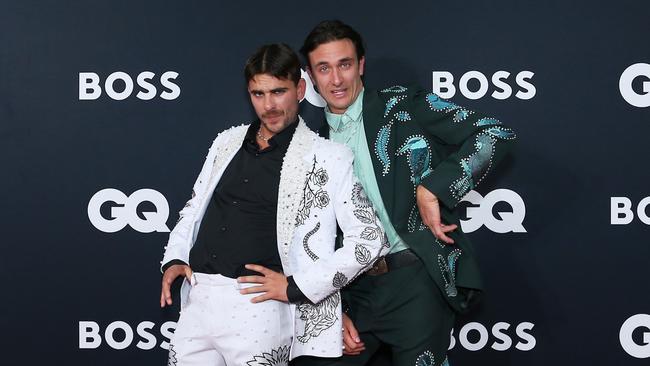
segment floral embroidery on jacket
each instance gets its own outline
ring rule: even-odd
[[[329,179],[329,177],[326,170],[322,168],[317,168],[317,164],[316,157],[314,157],[312,169],[307,174],[303,191],[303,196],[301,200],[296,218],[296,226],[303,225],[310,214],[311,208],[324,208],[329,204],[330,200],[328,192],[323,189]]]

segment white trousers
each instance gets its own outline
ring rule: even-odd
[[[265,366],[288,365],[292,333],[292,324],[289,305],[280,301],[270,300],[255,304],[251,303],[250,299],[261,294],[241,295],[238,289],[243,288],[236,280],[219,275],[213,275],[194,273],[191,281],[192,285],[188,299],[182,310],[169,350],[169,366]]]

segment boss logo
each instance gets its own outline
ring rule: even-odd
[[[135,333],[139,338],[135,346],[140,349],[145,350],[150,350],[155,348],[158,343],[157,335],[163,338],[159,346],[163,349],[169,349],[169,342],[176,327],[176,322],[170,321],[164,323],[159,327],[157,332],[153,332],[156,323],[149,321],[142,321],[136,327],[135,332],[129,324],[123,321],[116,321],[112,322],[105,328],[102,336],[100,326],[97,322],[91,321],[79,321],[79,349],[96,349],[100,347],[103,341],[112,349],[121,350],[125,349],[132,345],[135,340]]]
[[[632,201],[626,197],[611,197],[610,204],[610,223],[613,225],[626,225],[631,223],[634,218],[634,214],[632,210]],[[644,197],[638,204],[636,210],[637,216],[640,221],[647,225],[650,225],[650,217],[647,215],[646,210],[647,206],[650,205],[650,197]]]
[[[630,317],[621,326],[619,334],[619,339],[622,347],[626,353],[636,358],[650,358],[650,315],[646,314],[638,314]]]
[[[492,89],[491,96],[493,99],[504,100],[510,98],[513,94],[513,82],[516,87],[515,97],[522,100],[528,100],[533,98],[537,92],[535,86],[531,83],[534,73],[530,71],[521,71],[512,78],[510,72],[504,71],[497,71],[489,79],[486,75],[478,71],[473,70],[467,72],[461,76],[458,82],[458,89],[465,98],[473,100],[483,98]],[[447,71],[433,71],[433,92],[446,99],[454,97],[457,90],[453,80],[455,80],[453,74]]]
[[[180,93],[180,87],[173,82],[179,74],[173,71],[164,72],[158,80],[163,88],[159,95],[157,89],[153,82],[156,74],[147,70],[137,75],[136,82],[140,89],[135,96],[142,100],[150,100],[158,96],[163,99],[168,100],[173,100],[179,97]],[[123,100],[131,96],[134,91],[134,82],[130,75],[122,71],[118,71],[110,74],[104,81],[104,90],[110,99],[117,100]],[[97,100],[102,94],[102,88],[100,85],[100,76],[93,72],[79,72],[79,100]]]
[[[128,225],[135,230],[143,233],[160,232],[168,232],[170,231],[166,224],[169,214],[169,206],[167,201],[161,193],[151,189],[141,189],[128,196],[116,189],[108,188],[96,193],[90,200],[88,206],[88,216],[92,224],[98,229],[104,232],[111,233],[119,231],[123,229]],[[149,202],[155,207],[155,211],[149,211],[141,212],[142,218],[138,214],[138,207],[145,202]],[[101,209],[109,206],[109,217],[102,216]]]
[[[536,345],[536,340],[531,331],[535,325],[530,322],[522,322],[514,327],[514,334],[516,337],[516,343],[513,342],[511,324],[504,322],[499,322],[494,324],[489,332],[485,326],[477,322],[471,322],[463,326],[458,333],[458,341],[461,347],[469,351],[479,351],[486,347],[491,340],[490,348],[499,351],[505,351],[510,349],[514,346],[517,350],[524,351],[531,351]],[[457,343],[456,337],[454,335],[454,330],[452,329],[450,337],[450,341],[449,350],[453,349]]]
[[[470,203],[466,211],[467,220],[461,220],[461,225],[463,232],[469,233],[477,230],[484,225],[490,230],[497,233],[501,233],[516,232],[521,233],[526,232],[523,223],[526,213],[526,208],[523,200],[520,195],[511,190],[505,189],[497,189],[489,193],[484,197],[479,193],[473,190],[468,193],[461,201]],[[512,208],[512,212],[493,212],[496,204],[501,202],[505,202]]]
[[[626,102],[636,107],[650,107],[650,64],[642,63],[638,63],[630,66],[624,70],[619,80],[619,89],[622,96]],[[641,92],[636,92],[634,83],[636,79],[641,79]]]

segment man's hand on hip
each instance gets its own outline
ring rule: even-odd
[[[162,309],[166,305],[172,305],[171,289],[171,285],[175,280],[178,276],[185,276],[189,282],[191,279],[192,271],[188,265],[183,265],[175,264],[166,269],[164,273],[162,279],[162,287],[160,301],[160,305]]]
[[[258,286],[254,286],[239,290],[241,294],[262,293],[262,295],[252,298],[251,302],[256,303],[268,300],[276,300],[284,302],[288,302],[287,292],[288,282],[286,276],[282,273],[276,272],[260,265],[248,264],[244,268],[263,274],[260,276],[242,276],[237,279],[239,283],[252,283],[261,284]]]
[[[448,225],[441,223],[441,216],[438,198],[431,192],[423,186],[419,185],[416,190],[416,198],[418,209],[424,224],[428,227],[436,238],[447,244],[453,244],[454,240],[445,234],[458,228],[456,224]]]

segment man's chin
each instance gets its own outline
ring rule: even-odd
[[[282,121],[281,117],[273,117],[271,118],[266,118],[261,120],[264,125],[271,130],[275,127],[277,128],[277,127],[282,125]]]
[[[330,105],[330,110],[335,111],[333,110],[340,111],[341,112],[335,112],[336,114],[340,114],[344,113],[351,104],[347,101],[335,100],[334,103],[328,103],[329,107]]]
[[[264,125],[265,128],[269,131],[275,134],[280,132],[284,129],[285,129],[287,124],[281,119],[277,119],[279,120],[274,120],[270,122],[268,121],[262,121]]]

